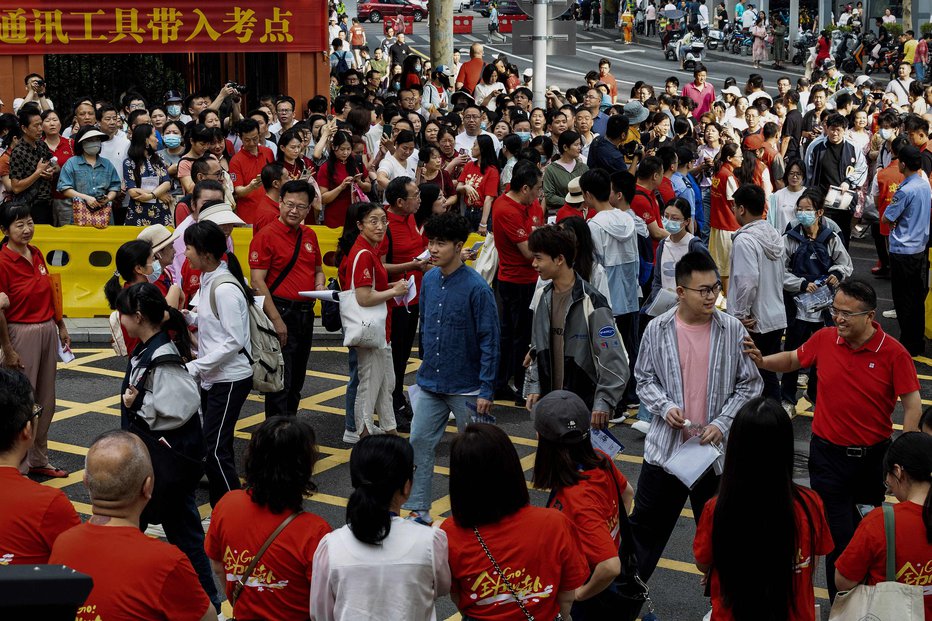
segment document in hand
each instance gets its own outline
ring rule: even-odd
[[[667,472],[675,476],[685,485],[691,489],[722,453],[721,449],[711,443],[702,446],[699,436],[694,436],[679,446],[672,456],[668,459],[664,467]]]
[[[650,306],[646,311],[646,314],[652,317],[656,317],[664,313],[678,304],[678,297],[675,293],[667,289],[661,288],[655,297]]]
[[[600,450],[613,459],[625,448],[618,439],[607,430],[595,429],[591,429],[591,443],[594,448]]]

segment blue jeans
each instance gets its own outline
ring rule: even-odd
[[[410,497],[402,508],[411,511],[428,511],[431,505],[430,491],[435,462],[435,450],[443,435],[451,411],[455,414],[458,431],[463,431],[470,420],[470,413],[475,411],[476,396],[438,394],[421,389],[413,405],[413,416],[410,439],[414,454],[415,473]]]
[[[924,81],[925,65],[918,62],[913,64],[917,80],[921,83]]]
[[[345,396],[345,408],[346,412],[345,419],[345,428],[347,431],[356,432],[355,415],[355,404],[359,380],[357,363],[358,365],[357,352],[356,347],[348,347],[348,354],[349,379]]]

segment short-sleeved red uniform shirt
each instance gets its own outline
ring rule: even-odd
[[[662,228],[662,218],[660,208],[653,191],[647,189],[639,184],[636,184],[636,192],[631,204],[632,211],[643,220],[648,226],[651,222],[655,222],[657,226]],[[659,243],[659,239],[651,239],[655,255]]]
[[[272,199],[265,193],[260,200],[256,208],[253,224],[253,238],[266,226],[272,222],[278,220],[280,216],[280,203]]]
[[[489,165],[483,173],[477,161],[470,161],[465,164],[458,181],[471,186],[478,192],[478,198],[474,200],[469,197],[469,195],[465,195],[465,202],[468,207],[478,208],[482,208],[487,196],[492,196],[494,197],[499,195],[499,171],[493,166]]]
[[[895,521],[895,575],[898,583],[922,586],[924,591],[925,619],[932,619],[932,565],[932,546],[926,538],[926,530],[922,515],[923,506],[907,501],[893,506]],[[872,585],[886,580],[886,541],[882,508],[876,508],[860,522],[852,540],[835,562],[835,569],[847,579]]]
[[[581,210],[572,205],[565,203],[557,212],[555,221],[559,223],[571,217],[580,217],[587,221],[591,219],[595,215],[596,210],[591,208],[587,209],[585,213]]]
[[[844,446],[871,446],[889,439],[893,433],[892,413],[898,397],[919,390],[919,384],[914,364],[906,349],[895,339],[884,332],[878,323],[873,322],[875,333],[869,341],[854,351],[839,335],[836,326],[821,329],[796,351],[801,367],[817,366],[818,382],[833,389],[818,392],[812,426],[812,433],[833,444]]]
[[[12,467],[0,467],[0,565],[47,564],[53,544],[60,534],[81,523],[74,508],[61,490],[41,485],[21,475],[17,469]]]
[[[313,558],[320,540],[333,529],[322,519],[315,514],[304,512],[283,530],[264,554],[237,602],[236,613],[239,619],[276,619],[282,621],[302,621],[308,618]],[[226,573],[225,590],[229,600],[234,586],[268,537],[290,513],[275,514],[253,502],[247,490],[235,490],[225,495],[213,510],[210,526],[205,539],[205,549],[208,557],[222,564]]]
[[[6,293],[10,301],[10,305],[4,312],[8,322],[32,324],[46,322],[54,318],[54,308],[51,285],[48,275],[48,269],[41,251],[32,245],[28,246],[32,258],[31,262],[5,244],[0,249],[0,292]]]
[[[385,256],[387,264],[397,264],[409,262],[424,252],[427,244],[424,238],[418,229],[413,215],[396,214],[391,210],[387,210],[388,228],[378,252],[381,256]],[[408,279],[413,274],[417,290],[417,294],[408,305],[414,305],[419,303],[419,298],[423,273],[418,269],[393,277],[394,281],[400,278]],[[389,307],[398,306],[393,300],[389,300]]]
[[[109,621],[161,620],[170,621],[200,621],[211,604],[189,560],[177,547],[147,536],[137,528],[129,526],[106,526],[87,523],[75,527],[59,536],[53,547],[48,563],[66,565],[93,578],[93,587],[83,607],[78,610],[78,619],[99,619]]]
[[[527,242],[532,231],[544,222],[543,211],[538,201],[528,206],[518,203],[506,193],[498,197],[493,204],[492,215],[495,246],[499,254],[499,264],[498,277],[501,281],[519,284],[537,283],[538,275],[532,266],[532,261],[523,255],[517,245],[523,242]]]
[[[556,511],[528,505],[494,524],[481,526],[478,530],[489,549],[535,619],[554,619],[559,611],[558,593],[572,591],[586,583],[591,570],[581,552],[576,530],[569,518]],[[495,572],[474,534],[473,529],[459,526],[452,517],[441,524],[448,537],[449,560],[455,592],[459,593],[458,609],[465,615],[475,619],[505,621],[516,619],[516,606],[511,592]]]
[[[664,175],[658,188],[663,204],[665,205],[676,197],[675,189],[673,187],[671,179]]]
[[[346,259],[345,276],[347,283],[352,282],[352,286],[359,287],[371,287],[376,291],[384,291],[389,288],[387,272],[380,259],[380,248],[369,243],[364,236],[360,235],[352,247]],[[391,309],[387,307],[386,334],[386,342],[390,344],[391,330]],[[357,254],[360,255],[353,272],[353,268]]]
[[[266,164],[273,162],[275,158],[271,150],[267,146],[259,145],[257,155],[253,156],[244,147],[230,159],[229,172],[234,187],[246,187],[259,175]],[[253,224],[256,210],[265,192],[261,185],[249,193],[236,199],[236,214],[248,224]]]
[[[794,507],[795,517],[800,538],[795,569],[793,577],[796,597],[791,615],[786,621],[815,621],[815,603],[813,587],[813,569],[817,557],[830,553],[834,547],[821,499],[812,490],[802,489],[802,493],[806,503],[805,509],[798,501]],[[698,525],[693,547],[697,563],[713,566],[710,580],[710,587],[714,621],[733,621],[733,615],[722,599],[721,587],[718,575],[714,568],[712,535],[717,497],[709,500],[703,511]]]
[[[590,571],[601,562],[617,556],[620,544],[619,511],[624,510],[619,501],[619,493],[623,493],[628,483],[626,478],[612,463],[611,472],[600,466],[584,472],[587,477],[575,485],[558,490],[554,495],[549,506],[563,512],[576,525],[581,549],[587,560]],[[608,456],[600,453],[607,461]]]
[[[337,197],[334,201],[324,206],[324,225],[330,228],[342,228],[345,223],[347,210],[353,201],[353,192],[351,186],[347,186]],[[337,161],[332,183],[329,178],[330,161],[321,165],[316,174],[316,180],[319,187],[334,191],[348,175],[346,163]],[[358,172],[362,174],[364,179],[368,179],[368,170],[360,165]]]
[[[283,281],[271,294],[276,297],[294,301],[310,301],[298,295],[300,291],[306,291],[315,289],[316,268],[322,266],[322,257],[316,233],[309,227],[301,224],[298,231],[276,219],[252,238],[250,245],[249,262],[250,269],[267,269],[265,280],[267,286],[271,286],[292,259],[299,233],[301,237],[298,259]]]

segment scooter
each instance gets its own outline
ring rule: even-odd
[[[840,66],[841,70],[847,74],[854,74],[866,69],[870,59],[870,52],[876,44],[877,40],[877,35],[872,32],[868,32],[862,36],[859,44],[854,50],[850,56],[844,60]]]
[[[711,50],[717,50],[720,45],[724,45],[725,35],[721,30],[715,29],[710,29],[708,33],[706,45]]]
[[[853,61],[853,52],[860,44],[859,36],[849,31],[841,37],[834,56],[837,67],[843,67],[849,60]]]
[[[794,43],[794,54],[791,60],[794,65],[803,65],[806,61],[810,54],[810,50],[815,44],[815,39],[811,32],[802,34]]]
[[[671,30],[664,30],[665,34],[661,41],[664,55],[667,60],[671,60],[676,59],[676,46],[679,41],[685,35],[683,30]]]
[[[703,63],[705,47],[706,47],[701,38],[695,37],[685,51],[685,56],[683,64],[684,70],[689,71],[693,71],[697,65]]]

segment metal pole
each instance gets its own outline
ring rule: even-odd
[[[790,59],[795,54],[795,50],[793,46],[798,37],[799,21],[799,0],[790,0],[789,9],[788,39],[789,43],[789,51]]]
[[[533,94],[534,105],[546,109],[546,99],[545,95],[547,75],[547,46],[548,42],[546,38],[549,29],[548,12],[548,0],[534,0],[533,23]]]

